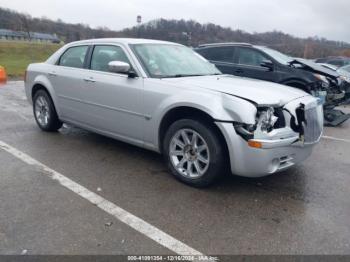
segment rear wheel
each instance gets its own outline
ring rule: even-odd
[[[62,127],[62,123],[58,118],[54,105],[51,98],[45,90],[38,90],[35,94],[33,98],[33,111],[35,119],[39,127],[44,131],[52,132],[56,131]]]
[[[205,124],[195,120],[187,119],[177,121],[170,126],[165,136],[164,148],[163,151],[169,168],[172,174],[179,180],[189,185],[197,187],[205,187],[213,183],[225,170],[225,159],[224,146],[216,133],[212,124]]]

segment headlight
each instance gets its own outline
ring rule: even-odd
[[[318,80],[322,81],[322,87],[326,87],[325,88],[329,87],[329,80],[323,75],[317,74],[313,74]]]
[[[266,132],[268,133],[272,131],[274,126],[278,119],[279,118],[274,115],[274,109],[273,107],[269,107],[269,108],[261,110],[258,113],[258,119],[257,126],[262,132]]]

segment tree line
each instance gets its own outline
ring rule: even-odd
[[[34,18],[27,14],[20,13],[8,9],[0,8],[0,29],[8,29],[17,31],[32,32],[37,32],[55,34],[64,42],[68,43],[74,41],[92,38],[119,37],[136,37],[149,38],[176,42],[190,46],[197,46],[204,43],[227,42],[243,42],[268,46],[293,56],[297,57],[314,58],[339,55],[350,56],[350,43],[333,41],[318,37],[300,38],[278,31],[259,33],[249,33],[238,29],[236,30],[211,23],[205,24],[201,24],[193,20],[176,20],[158,19],[136,26],[119,31],[113,31],[106,27],[92,28],[88,25],[84,24],[74,24],[66,23],[59,19],[55,21],[45,17],[39,18]]]

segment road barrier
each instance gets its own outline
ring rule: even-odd
[[[0,84],[3,84],[7,82],[7,76],[6,71],[4,67],[0,66]]]

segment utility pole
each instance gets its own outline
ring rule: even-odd
[[[137,30],[137,38],[140,38],[140,26],[142,22],[142,18],[141,15],[138,15],[137,18],[137,25],[138,23]]]

